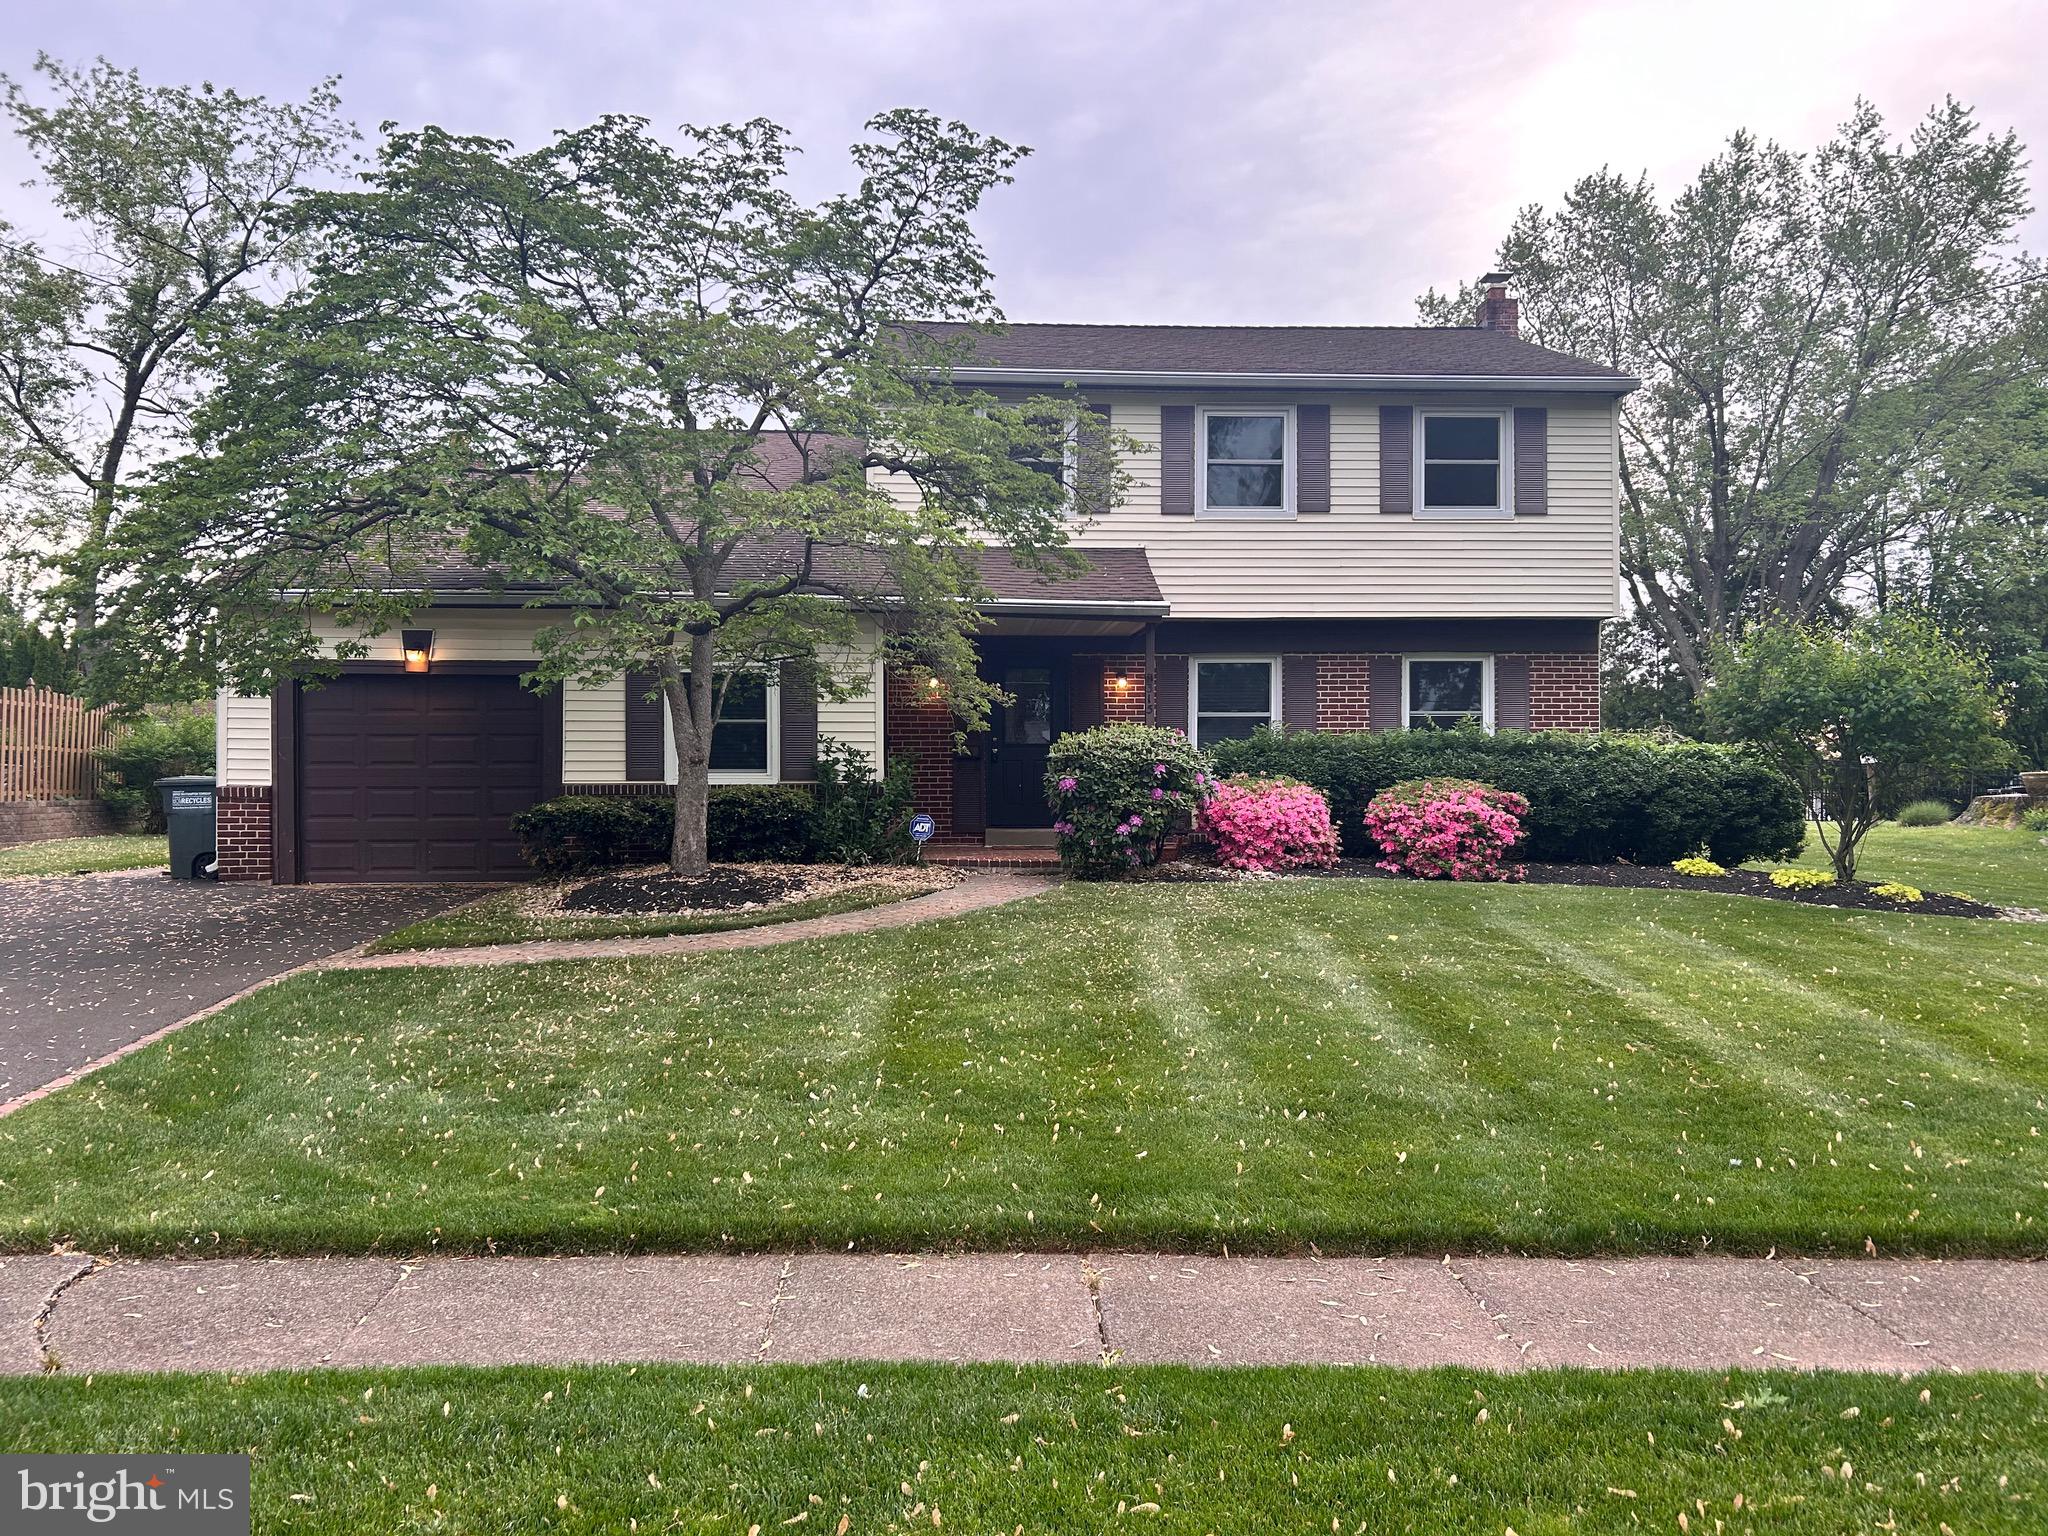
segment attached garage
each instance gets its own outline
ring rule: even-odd
[[[486,669],[437,668],[423,676],[386,669],[347,673],[322,687],[295,689],[292,762],[279,777],[296,801],[280,860],[280,876],[310,882],[470,881],[524,878],[530,874],[509,823],[517,813],[560,791],[560,702],[520,686],[516,664]]]

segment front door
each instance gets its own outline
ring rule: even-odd
[[[1048,660],[1030,664],[1004,664],[996,680],[1013,701],[995,708],[991,718],[987,820],[990,827],[1011,828],[1049,828],[1053,818],[1043,788],[1049,746],[1065,727],[1064,668]]]

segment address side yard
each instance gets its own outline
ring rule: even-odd
[[[1292,880],[1239,886],[1069,887],[997,912],[905,930],[692,960],[320,975],[283,984],[0,1123],[0,1241],[22,1250],[68,1240],[97,1252],[536,1250],[1000,1246],[1266,1250],[1768,1251],[2038,1254],[2048,1251],[2048,926],[1827,911],[1693,894]]]

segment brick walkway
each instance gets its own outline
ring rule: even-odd
[[[670,957],[770,946],[804,939],[862,933],[955,916],[1020,900],[1048,889],[1053,882],[1045,876],[1008,871],[975,873],[954,885],[932,893],[849,913],[717,933],[585,940],[561,940],[337,957],[323,968],[366,969],[424,966],[479,966],[559,960]]]
[[[1002,1254],[913,1257],[809,1253],[726,1256],[155,1261],[99,1264],[82,1255],[0,1258],[0,1371],[250,1370],[338,1366],[666,1361],[726,1363],[871,1359],[939,1361],[1455,1365],[1510,1371],[1547,1366],[2048,1371],[2048,1264],[1992,1261],[1649,1259],[1571,1261],[1494,1258],[1432,1260],[1254,1259],[1159,1255]]]

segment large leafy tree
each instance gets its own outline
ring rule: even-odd
[[[1647,181],[1604,171],[1578,181],[1558,208],[1523,208],[1497,253],[1522,284],[1523,334],[1533,341],[1610,362],[1645,381],[1622,409],[1622,572],[1634,604],[1695,696],[1708,685],[1712,655],[1760,615],[1799,622],[1841,613],[1889,543],[1911,537],[1901,502],[1910,479],[1997,399],[2018,367],[2012,319],[2017,291],[2037,270],[2007,248],[2027,205],[2020,143],[1981,131],[1971,113],[1952,101],[1929,112],[1903,144],[1892,141],[1877,110],[1862,103],[1831,141],[1804,157],[1741,132],[1667,206]],[[1423,313],[1441,323],[1463,323],[1472,311],[1469,293],[1424,296]]]
[[[216,335],[223,385],[199,417],[200,443],[120,546],[126,628],[201,673],[249,690],[321,668],[311,619],[327,612],[370,635],[386,632],[422,602],[433,564],[459,557],[547,607],[532,684],[652,672],[673,727],[679,770],[672,864],[701,869],[711,740],[733,678],[801,662],[828,694],[864,684],[867,664],[848,661],[856,610],[885,612],[892,658],[944,693],[965,723],[983,719],[991,694],[973,666],[979,539],[1049,570],[1067,562],[1068,488],[1043,469],[1073,456],[1089,497],[1112,493],[1108,432],[1068,398],[1002,402],[949,386],[950,350],[904,321],[996,319],[988,272],[969,220],[984,193],[1009,179],[1024,150],[915,110],[878,116],[853,152],[857,186],[809,207],[785,191],[786,133],[763,120],[658,138],[638,119],[609,117],[529,152],[432,128],[390,136],[361,189],[307,199],[296,225],[314,245],[307,284],[292,300]],[[888,494],[871,470],[915,494]]]
[[[1823,624],[1761,623],[1715,657],[1716,679],[1705,700],[1706,717],[1721,733],[1759,744],[1802,789],[1839,880],[1853,880],[1861,841],[1889,804],[1931,784],[1949,782],[1970,771],[2009,761],[2010,747],[2000,738],[1998,701],[1984,662],[1923,617],[1893,614],[1860,618],[1840,630]]]
[[[61,558],[65,579],[59,598],[82,661],[89,662],[103,611],[102,547],[131,507],[140,470],[185,446],[187,421],[200,383],[196,333],[202,322],[252,300],[259,285],[293,256],[296,236],[280,218],[300,189],[341,160],[355,134],[339,117],[333,81],[320,84],[301,102],[275,102],[219,88],[145,85],[137,74],[100,61],[81,70],[40,55],[30,83],[0,77],[6,115],[35,163],[58,222],[40,241],[0,219],[0,449],[15,555],[28,548]]]

